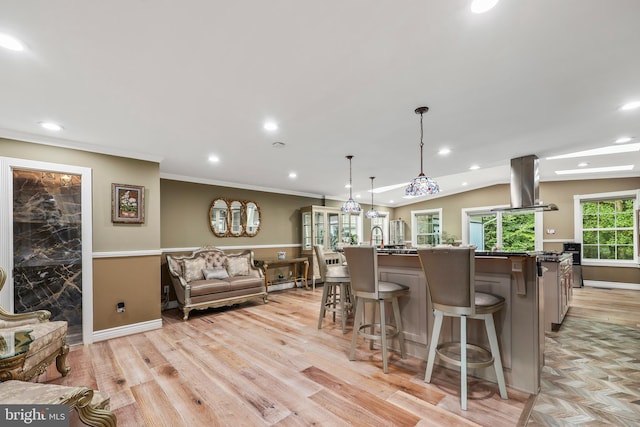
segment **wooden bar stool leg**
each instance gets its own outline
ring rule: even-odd
[[[331,288],[332,296],[331,295],[332,304],[333,321],[335,324],[336,318],[337,296],[337,292],[338,284],[334,283],[331,284]]]
[[[328,283],[324,283],[323,288],[323,293],[322,297],[318,323],[318,329],[322,329],[322,324],[325,313],[326,305],[328,298],[329,289],[331,285]]]
[[[491,352],[494,359],[494,367],[496,371],[496,376],[502,400],[503,399],[508,399],[505,382],[504,375],[498,343],[493,315],[492,313],[485,316],[485,324],[487,335],[489,339]]]
[[[432,332],[431,342],[428,355],[426,372],[425,373],[425,382],[430,383],[434,365],[435,362],[436,350],[438,343],[442,325],[443,319],[443,313],[439,311],[434,311],[435,320]]]
[[[467,410],[467,317],[463,315],[460,318],[460,329],[461,365],[460,367],[461,371],[461,406],[462,410]]]
[[[346,296],[345,291],[346,293],[346,287],[345,283],[340,283],[340,309],[341,315],[342,331],[344,335],[346,332],[346,320],[347,314],[346,307],[345,302],[346,304]]]
[[[380,314],[380,325],[381,343],[382,351],[383,367],[383,371],[385,374],[388,373],[387,348],[386,322],[385,305],[385,300],[379,300]]]
[[[362,298],[359,298],[356,303],[356,308],[354,320],[354,324],[352,338],[351,347],[349,357],[350,362],[355,360],[355,351],[357,343],[358,336],[359,334],[363,316],[364,302]]]

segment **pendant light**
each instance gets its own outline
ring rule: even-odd
[[[376,177],[370,177],[371,183],[371,209],[366,212],[366,217],[370,219],[377,218],[379,218],[380,215],[378,211],[374,209],[373,196],[374,192],[373,191],[373,181]]]
[[[420,127],[421,131],[420,138],[420,174],[410,182],[405,191],[405,196],[412,197],[437,194],[439,191],[439,186],[432,178],[425,175],[423,171],[423,114],[427,112],[430,108],[426,107],[418,107],[415,111],[416,114],[420,114]]]
[[[351,161],[353,157],[352,155],[345,156],[349,161],[349,199],[345,202],[341,208],[342,213],[346,213],[359,214],[362,209],[358,202],[354,201],[352,197],[352,180]]]

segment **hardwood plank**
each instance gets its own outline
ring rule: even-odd
[[[370,393],[366,390],[348,383],[326,372],[311,366],[302,373],[325,387],[326,389],[342,396],[347,400],[351,402],[358,402],[357,406],[367,409],[373,415],[396,425],[415,425],[420,418]]]
[[[414,414],[427,423],[423,424],[432,427],[468,426],[479,426],[481,425],[452,413],[444,409],[402,391],[396,391],[387,401],[405,410]]]

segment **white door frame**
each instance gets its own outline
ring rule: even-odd
[[[91,168],[12,158],[0,157],[0,235],[5,236],[0,244],[0,264],[7,269],[7,281],[0,295],[0,305],[10,312],[14,313],[13,263],[13,169],[45,171],[81,175],[81,196],[82,204],[81,208],[82,224],[81,236],[82,242],[82,319],[83,343],[88,344],[92,342],[93,330],[93,301],[92,242],[92,172]]]

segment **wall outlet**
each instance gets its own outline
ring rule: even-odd
[[[123,302],[118,302],[117,304],[116,311],[119,313],[125,312],[125,303]]]
[[[169,293],[169,286],[167,285],[165,285],[163,289],[163,291],[164,295],[168,295]]]

